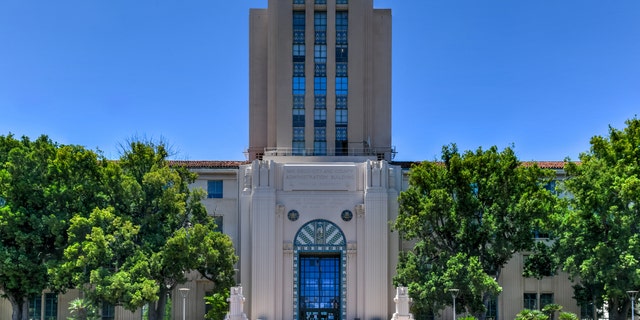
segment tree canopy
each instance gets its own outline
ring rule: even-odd
[[[9,136],[0,136],[0,291],[12,304],[14,320],[28,319],[28,298],[39,295],[46,289],[62,292],[70,288],[84,290],[87,303],[107,302],[133,311],[149,303],[149,320],[159,319],[165,309],[167,293],[178,284],[186,282],[190,271],[214,282],[214,293],[223,291],[235,284],[233,267],[237,260],[230,237],[216,231],[216,225],[201,203],[204,190],[188,188],[197,176],[184,167],[170,166],[164,144],[136,141],[130,142],[118,161],[108,161],[97,153],[79,146],[59,145],[44,135],[33,141],[26,137],[19,139]]]
[[[414,300],[414,313],[437,312],[453,302],[448,290],[453,288],[460,289],[456,302],[459,311],[467,311],[482,319],[488,301],[502,290],[497,282],[501,270],[515,252],[530,249],[534,243],[532,231],[543,225],[544,220],[553,210],[556,197],[544,186],[554,178],[553,172],[539,168],[535,165],[522,165],[510,147],[500,151],[495,147],[460,153],[455,145],[443,146],[440,162],[424,162],[413,167],[410,172],[409,188],[401,193],[399,215],[394,224],[394,229],[400,232],[403,239],[413,244],[412,249],[401,254],[395,283],[408,286]]]
[[[50,286],[49,268],[59,262],[67,242],[67,229],[69,221],[73,216],[87,214],[94,207],[105,202],[99,191],[99,167],[97,154],[78,146],[56,144],[44,135],[33,141],[25,137],[19,140],[9,135],[0,137],[0,289],[5,297],[11,302],[13,310],[12,319],[17,320],[27,318],[27,301],[30,296],[37,295]]]
[[[215,224],[200,202],[204,194],[202,190],[189,190],[189,184],[195,181],[196,175],[185,168],[169,166],[167,159],[168,153],[164,145],[133,141],[118,162],[111,162],[105,166],[103,179],[107,190],[108,206],[104,208],[95,208],[88,217],[77,216],[72,219],[69,230],[69,245],[64,252],[65,262],[55,271],[57,284],[62,287],[76,286],[84,289],[89,299],[120,305],[132,311],[150,302],[149,320],[160,319],[164,312],[167,294],[178,284],[187,282],[186,274],[195,270],[202,276],[214,282],[217,291],[224,290],[235,284],[233,266],[237,260],[230,238],[214,230]]]
[[[609,127],[609,137],[595,136],[590,141],[590,151],[580,154],[580,163],[567,162],[565,168],[568,176],[564,184],[564,192],[570,195],[567,199],[567,210],[558,215],[559,234],[556,249],[564,270],[580,283],[575,288],[575,296],[581,304],[594,303],[601,308],[606,301],[610,320],[625,319],[630,306],[630,301],[626,291],[640,288],[640,216],[640,120],[634,118],[626,122],[626,127],[622,130]]]

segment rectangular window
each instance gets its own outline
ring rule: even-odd
[[[305,4],[305,0],[293,0],[293,4]],[[345,1],[343,0],[338,0],[341,1]]]
[[[305,60],[305,45],[303,44],[294,44],[293,47],[293,62],[304,62]]]
[[[348,4],[348,0],[337,0],[336,3],[339,4]],[[305,0],[300,0],[303,1]]]
[[[314,127],[326,127],[326,120],[327,110],[325,109],[314,109]]]
[[[293,141],[292,145],[292,149],[293,155],[304,155],[305,146],[305,142],[303,141]]]
[[[219,215],[217,215],[213,217],[213,219],[216,225],[215,231],[222,233],[223,231],[223,216]]]
[[[294,96],[295,95],[304,95],[305,93],[305,78],[303,77],[293,77],[292,82],[293,80],[292,87]]]
[[[326,4],[326,0],[315,0],[315,4],[318,5],[322,5]]]
[[[314,45],[314,62],[317,63],[326,63],[327,61],[327,45],[321,44],[323,45]]]
[[[346,141],[347,139],[347,127],[336,127],[336,140],[339,141]]]
[[[340,96],[347,95],[348,91],[348,78],[346,77],[336,77],[336,85],[335,83],[336,88],[335,88],[337,97],[339,94]]]
[[[293,11],[293,44],[305,44],[305,11]]]
[[[489,301],[487,308],[486,316],[485,320],[497,320],[498,318],[497,300],[497,296],[492,296]]]
[[[319,96],[326,96],[327,88],[327,78],[325,77],[315,77],[314,80],[314,95]]]
[[[531,310],[537,310],[537,294],[535,293],[524,293],[523,300],[523,308]]]
[[[223,196],[223,181],[221,180],[208,180],[207,183],[207,190],[208,198],[222,198]]]
[[[349,61],[348,60],[348,49],[346,45],[336,45],[335,53],[336,55],[336,63],[345,62]]]
[[[318,156],[326,155],[326,141],[314,141],[314,155],[320,155]]]
[[[305,125],[305,110],[303,109],[295,109],[293,110],[293,114],[292,123],[293,127],[304,127]]]
[[[336,126],[341,125],[347,125],[348,121],[348,111],[345,109],[336,109],[336,115],[335,120]]]
[[[29,319],[41,319],[42,300],[42,296],[40,295],[35,295],[31,297],[29,301],[28,312]]]
[[[44,319],[47,320],[57,320],[58,301],[58,297],[56,293],[45,293],[45,302]]]
[[[547,305],[555,303],[553,302],[554,300],[553,293],[541,293],[540,296],[540,308],[541,310]]]
[[[115,318],[115,306],[109,303],[103,301],[101,311],[102,317],[101,315],[102,320],[114,320]]]

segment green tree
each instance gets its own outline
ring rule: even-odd
[[[97,178],[100,170],[97,154],[78,146],[57,145],[44,135],[33,141],[26,137],[18,140],[11,135],[0,137],[0,288],[2,295],[10,301],[13,310],[12,315],[13,320],[27,319],[28,314],[27,301],[32,295],[40,295],[42,291],[50,286],[49,269],[58,263],[67,241],[66,229],[71,216],[79,214],[88,214],[92,208],[104,201]]]
[[[200,202],[204,194],[202,190],[189,190],[189,184],[195,181],[196,175],[182,167],[171,167],[167,161],[168,153],[163,144],[133,141],[118,162],[111,162],[105,167],[103,179],[108,190],[109,207],[94,210],[89,217],[74,217],[69,230],[70,244],[65,252],[66,261],[57,271],[57,283],[67,286],[68,282],[82,288],[92,301],[104,301],[122,306],[132,311],[149,303],[148,320],[161,320],[167,301],[167,295],[176,285],[186,282],[187,272],[196,271],[202,276],[214,282],[215,290],[224,290],[234,284],[234,265],[237,260],[229,237],[216,231],[214,222]]]
[[[501,270],[514,253],[532,248],[534,241],[532,231],[541,226],[544,219],[553,211],[555,196],[544,187],[555,175],[534,165],[523,165],[509,147],[500,152],[496,147],[460,154],[455,145],[443,147],[441,162],[424,162],[411,168],[409,188],[400,194],[400,211],[394,227],[404,239],[414,244],[412,249],[400,255],[395,284],[408,286],[414,300],[414,310],[437,311],[453,303],[448,288],[460,289],[456,302],[461,312],[466,310],[480,319],[484,318],[486,307],[492,297],[502,291],[497,282]]]
[[[610,320],[626,319],[630,306],[630,300],[626,295],[626,290],[637,290],[640,286],[640,231],[638,223],[640,219],[640,121],[636,118],[625,122],[627,127],[622,130],[609,127],[609,137],[595,136],[590,141],[590,151],[580,154],[580,163],[567,162],[565,167],[568,177],[564,184],[565,192],[571,195],[567,200],[567,211],[560,215],[560,231],[557,243],[559,256],[564,268],[572,277],[581,283],[575,287],[575,296],[582,299],[581,304],[586,304],[588,299],[602,307],[606,301]]]

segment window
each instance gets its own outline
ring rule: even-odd
[[[305,2],[305,0],[293,0],[293,4],[304,4]]]
[[[541,293],[540,296],[540,309],[544,308],[546,305],[553,304],[553,293]]]
[[[293,89],[293,94],[296,95],[304,95],[305,91],[305,78],[303,77],[293,77],[293,81],[292,85]]]
[[[57,294],[55,293],[45,293],[45,298],[44,319],[47,320],[57,320],[58,300]]]
[[[29,299],[28,312],[29,319],[40,319],[41,317],[42,301],[42,296],[40,295],[34,295]]]
[[[216,228],[213,230],[222,233],[223,231],[223,216],[219,215],[217,215],[213,217],[213,219],[216,225]]]
[[[314,127],[326,127],[326,115],[327,110],[325,109],[314,109]]]
[[[293,112],[293,119],[292,124],[294,128],[297,127],[303,127],[300,129],[304,130],[305,122],[305,110],[303,109],[294,109]]]
[[[294,95],[293,98],[293,108],[296,109],[304,109],[305,105],[304,104],[304,95]]]
[[[336,119],[335,117],[336,126],[341,125],[346,125],[348,122],[348,111],[345,109],[336,109]]]
[[[346,45],[336,45],[336,61],[337,63],[342,62],[347,62],[348,60],[348,49]]]
[[[103,301],[101,310],[102,320],[114,320],[115,318],[115,306],[109,303]]]
[[[348,78],[346,77],[336,77],[336,88],[335,88],[337,97],[338,95],[347,95],[348,91]]]
[[[345,126],[336,126],[335,131],[336,129],[335,146],[335,155],[339,156],[342,155],[348,155],[347,131],[347,127]]]
[[[326,4],[326,0],[315,0],[315,4],[317,5],[322,4]]]
[[[293,47],[293,61],[296,62],[304,62],[305,60],[305,45],[303,44],[294,44]]]
[[[305,11],[293,11],[293,44],[305,44]]]
[[[326,44],[327,17],[327,12],[315,12],[314,17],[315,44]]]
[[[348,4],[348,0],[337,0],[336,3],[339,4]],[[300,0],[303,1],[305,0]]]
[[[314,80],[314,95],[319,96],[325,96],[327,91],[327,78],[325,77],[315,77]]]
[[[327,59],[327,45],[322,44],[320,45],[315,45],[314,48],[314,59],[315,63],[326,63]]]
[[[304,155],[305,146],[305,142],[303,141],[293,141],[292,146],[292,151],[293,155]]]
[[[301,318],[306,319],[340,319],[341,276],[340,257],[336,255],[306,256],[301,255],[299,265],[299,307]]]
[[[223,181],[221,180],[209,180],[207,183],[208,198],[222,198],[223,196]]]
[[[314,141],[314,155],[320,155],[318,156],[326,155],[326,141]]]
[[[496,320],[498,319],[497,298],[496,296],[492,296],[489,301],[487,308],[486,316],[485,320]]]
[[[537,294],[535,293],[524,293],[523,302],[523,308],[531,310],[537,310]]]

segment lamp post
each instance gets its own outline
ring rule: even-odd
[[[182,314],[182,319],[185,320],[186,320],[186,299],[188,295],[190,289],[188,288],[180,288],[178,289],[183,299]]]
[[[456,318],[456,298],[459,292],[459,289],[449,289],[449,293],[450,292],[453,299],[453,319],[455,320]]]
[[[636,295],[638,292],[639,291],[631,290],[626,292],[629,296],[631,300],[631,319],[634,320],[635,320],[635,312],[634,307],[635,305]]]

